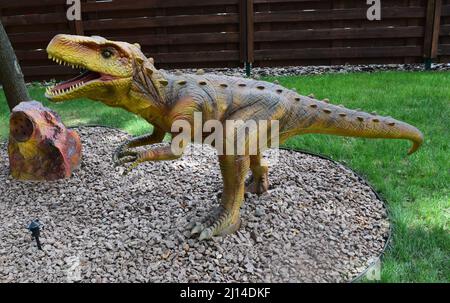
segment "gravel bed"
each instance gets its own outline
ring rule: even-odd
[[[424,71],[424,64],[370,64],[368,65],[345,65],[323,66],[297,66],[275,67],[255,67],[251,69],[251,77],[256,78],[271,76],[284,76],[307,75],[316,75],[334,73],[344,73],[366,72],[391,71]],[[245,69],[241,68],[205,68],[204,71],[208,73],[224,74],[234,76],[245,77]],[[437,64],[433,64],[431,68],[432,71],[450,71],[450,63],[441,63]],[[195,73],[197,69],[186,69],[181,71],[189,73]]]
[[[112,168],[111,151],[129,135],[120,131],[102,127],[83,127],[78,129],[83,143],[83,156],[81,165],[70,179],[47,183],[13,181],[8,175],[6,144],[0,146],[0,282],[266,282],[344,282],[353,279],[381,254],[389,233],[389,223],[384,205],[359,177],[343,166],[321,158],[297,152],[280,150],[279,161],[272,166],[270,172],[271,189],[262,196],[248,195],[242,210],[243,225],[237,233],[226,237],[217,237],[209,241],[200,241],[190,237],[186,227],[191,220],[203,217],[217,204],[217,196],[221,189],[220,175],[214,151],[210,148],[196,146],[196,156],[186,156],[176,161],[144,163],[126,177],[121,175],[123,168]],[[39,251],[25,226],[36,217],[44,224],[41,234],[43,250]]]

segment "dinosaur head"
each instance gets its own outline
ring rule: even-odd
[[[61,83],[47,90],[46,97],[52,101],[57,102],[83,97],[104,102],[110,105],[115,105],[120,106],[119,102],[127,102],[132,82],[135,63],[147,60],[138,45],[121,42],[110,41],[104,38],[96,36],[91,37],[68,35],[61,34],[54,37],[47,47],[48,57],[60,64],[84,70],[79,76]]]

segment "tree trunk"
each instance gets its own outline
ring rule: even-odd
[[[24,77],[17,59],[6,32],[0,19],[0,82],[3,86],[3,88],[9,108],[11,109],[21,102],[30,100],[30,98],[24,81]]]

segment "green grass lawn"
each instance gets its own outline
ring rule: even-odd
[[[314,93],[317,98],[329,98],[332,103],[342,104],[350,108],[361,108],[367,111],[374,111],[382,115],[389,115],[414,125],[424,132],[425,142],[420,150],[408,158],[406,154],[410,143],[405,141],[389,140],[375,140],[318,135],[308,135],[291,139],[287,142],[286,146],[304,149],[326,155],[349,166],[366,178],[387,201],[394,226],[393,244],[383,259],[382,282],[450,282],[450,235],[449,231],[450,211],[449,187],[450,179],[449,137],[450,109],[450,73],[436,72],[420,72],[416,73],[396,72],[381,72],[370,74],[333,74],[316,76],[284,77],[277,78],[280,83],[289,88],[295,88],[302,94]],[[31,96],[60,113],[66,125],[91,124],[100,124],[118,127],[134,134],[141,134],[151,129],[148,124],[136,116],[117,109],[108,108],[99,103],[85,100],[73,101],[61,104],[50,104],[43,96],[44,90],[38,86],[30,87]],[[8,113],[4,97],[0,93],[0,136],[5,140],[8,130]]]

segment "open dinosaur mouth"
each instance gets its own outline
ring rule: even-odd
[[[55,58],[49,55],[49,58],[61,65],[73,67],[71,68],[76,69],[83,69],[82,73],[74,78],[60,83],[52,87],[47,88],[46,92],[46,96],[52,98],[52,97],[61,96],[71,93],[85,86],[90,83],[99,81],[104,82],[110,81],[119,78],[117,77],[99,72],[87,70],[82,66],[73,64],[62,60],[63,59]]]

